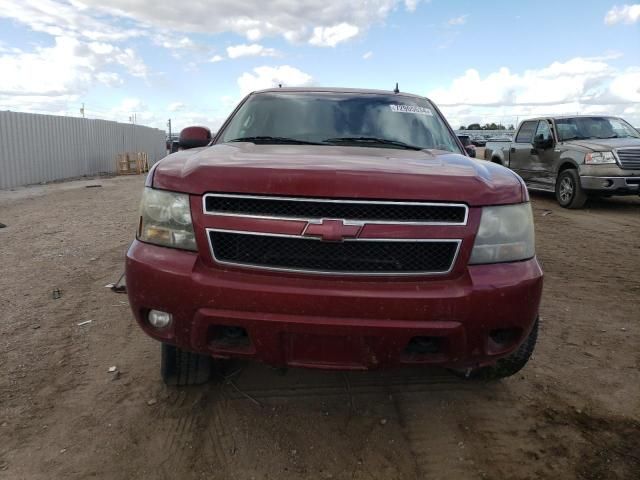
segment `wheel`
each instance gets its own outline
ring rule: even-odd
[[[466,373],[464,376],[471,379],[494,380],[508,377],[514,375],[526,365],[530,358],[534,350],[537,341],[538,331],[538,318],[535,323],[530,333],[517,350],[512,353],[508,356],[500,359],[493,365],[479,368]]]
[[[181,349],[175,346],[163,343],[161,346],[161,376],[166,385],[175,386],[196,385],[203,384],[209,381],[214,371],[214,362],[211,357],[190,352]]]
[[[568,169],[561,172],[558,176],[556,183],[556,198],[560,206],[571,209],[577,209],[582,208],[587,200],[587,195],[581,187],[577,171],[574,169]]]

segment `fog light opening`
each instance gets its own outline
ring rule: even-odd
[[[172,315],[169,313],[157,310],[150,310],[148,313],[147,318],[150,325],[157,329],[165,329],[171,324],[172,320]]]
[[[489,343],[488,347],[489,353],[495,354],[506,351],[512,348],[520,341],[522,334],[522,329],[518,328],[504,328],[502,329],[494,329],[489,332]]]

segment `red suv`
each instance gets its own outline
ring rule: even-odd
[[[247,95],[210,142],[207,130],[195,126],[185,130],[185,149],[158,162],[149,174],[142,198],[138,231],[125,259],[128,296],[136,319],[145,332],[162,343],[162,375],[167,384],[182,385],[206,381],[221,363],[212,359],[254,358],[272,365],[337,369],[364,369],[404,365],[441,365],[472,376],[501,377],[515,373],[528,361],[536,341],[543,274],[535,256],[533,220],[527,190],[518,175],[499,165],[471,160],[436,106],[424,97],[394,92],[345,89],[295,89],[279,88]]]

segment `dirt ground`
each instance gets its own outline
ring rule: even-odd
[[[467,382],[438,369],[346,374],[300,370],[278,371],[258,364],[240,365],[225,383],[178,390],[165,387],[159,377],[159,345],[137,329],[124,296],[104,287],[123,271],[123,257],[134,231],[142,177],[126,177],[77,181],[0,193],[0,253],[0,479],[357,479],[639,479],[640,470],[640,198],[599,200],[580,212],[561,209],[550,196],[533,195],[538,254],[546,274],[540,340],[533,359],[520,375],[495,383]],[[61,298],[51,296],[59,288]]]

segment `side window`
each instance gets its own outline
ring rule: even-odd
[[[536,130],[538,122],[536,121],[528,121],[523,123],[519,131],[516,138],[516,143],[532,143],[533,135]]]
[[[549,124],[545,119],[539,122],[537,129],[535,133],[535,139],[546,141],[551,141],[552,137],[551,130]]]

